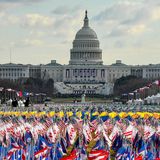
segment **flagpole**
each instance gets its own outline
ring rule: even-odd
[[[32,160],[34,160],[34,141],[32,136],[31,147],[31,156]]]
[[[83,143],[82,145],[83,135],[83,119],[82,121],[82,129],[81,127],[78,131],[80,139],[79,137],[79,143],[80,147],[79,145],[80,149],[80,157],[82,160],[82,153],[81,155],[82,147]],[[81,133],[80,131],[81,129]]]
[[[0,155],[0,159],[4,158],[3,157],[3,146],[1,144]]]

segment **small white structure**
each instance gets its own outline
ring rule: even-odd
[[[25,106],[22,100],[19,100],[18,103],[18,107],[24,107]]]
[[[84,93],[81,98],[81,103],[85,103],[86,102],[85,99],[86,96],[85,93]]]
[[[7,106],[11,106],[12,104],[12,99],[11,99],[6,102]]]
[[[143,105],[144,103],[144,99],[143,101],[140,97],[139,99],[134,100],[134,104],[139,105]]]
[[[158,95],[154,95],[146,97],[145,99],[148,105],[149,104],[158,104],[159,106],[160,102],[160,93],[156,94]]]

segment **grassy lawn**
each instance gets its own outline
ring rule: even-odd
[[[56,103],[73,103],[76,99],[76,101],[81,102],[81,98],[53,98],[52,101]],[[111,102],[111,100],[107,100],[103,98],[95,98],[87,97],[86,100],[86,102],[91,102],[100,103],[104,103]]]

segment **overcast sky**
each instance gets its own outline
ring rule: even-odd
[[[90,25],[96,32],[100,41],[100,47],[103,52],[103,58],[104,64],[109,64],[114,63],[116,59],[120,59],[127,64],[141,64],[160,63],[160,0],[0,0],[0,63],[6,63],[10,62],[10,48],[11,50],[11,61],[14,63],[34,64],[47,63],[52,59],[56,59],[60,64],[68,64],[70,51],[76,32],[83,26],[84,13],[87,8],[88,11],[88,16],[90,20]]]

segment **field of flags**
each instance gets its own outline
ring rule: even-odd
[[[49,108],[44,111],[38,109],[25,111],[0,111],[0,160],[77,160],[113,160],[111,159],[120,160],[160,160],[160,113],[152,111],[134,111],[125,109],[125,105],[123,108],[124,111],[111,111],[102,106],[98,106],[83,107],[73,107],[68,108],[63,107]]]

